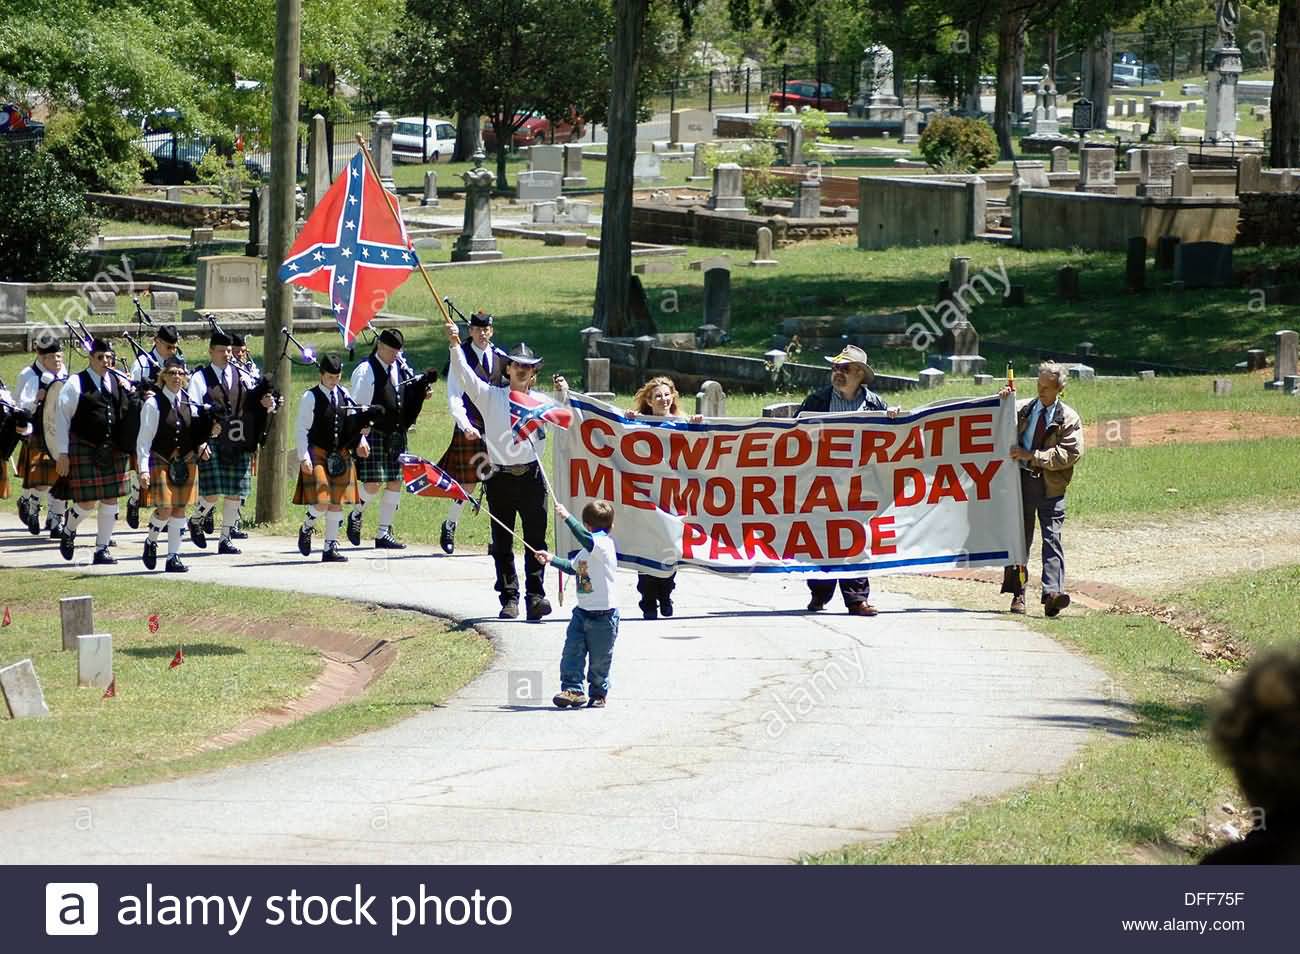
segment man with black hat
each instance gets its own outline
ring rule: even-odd
[[[359,406],[378,406],[383,412],[368,433],[369,455],[357,460],[358,500],[347,518],[347,536],[352,545],[359,546],[364,511],[370,501],[383,489],[375,545],[377,549],[405,549],[392,532],[393,519],[398,508],[402,489],[402,465],[398,456],[407,450],[407,421],[413,421],[423,397],[422,389],[427,388],[438,376],[432,371],[403,381],[401,354],[405,338],[399,329],[391,328],[381,331],[372,354],[355,368],[351,380],[353,398]]]
[[[220,425],[214,423],[210,412],[192,407],[187,394],[188,368],[183,360],[173,355],[164,360],[160,378],[160,387],[145,398],[142,408],[136,455],[140,465],[141,506],[155,506],[144,548],[143,561],[148,570],[156,569],[158,537],[166,529],[168,538],[166,573],[188,572],[180,557],[180,544],[185,525],[185,510],[197,500],[198,472],[197,460],[211,455],[207,441],[220,433]]]
[[[41,533],[40,510],[48,505],[48,516],[45,526],[52,539],[60,539],[66,507],[67,483],[59,478],[54,457],[47,446],[44,424],[48,393],[55,382],[64,382],[68,376],[63,360],[60,338],[52,337],[42,339],[38,345],[36,361],[22,369],[18,375],[16,401],[19,407],[31,416],[34,428],[25,440],[18,462],[18,476],[22,478],[23,495],[20,499],[20,513],[32,535]]]
[[[164,323],[155,330],[152,350],[138,355],[131,368],[131,377],[133,381],[151,386],[156,384],[165,361],[177,354],[180,339],[176,326]],[[133,529],[139,528],[140,469],[148,470],[147,464],[134,460],[129,473],[129,492],[127,502],[126,524]]]
[[[238,333],[231,333],[232,344],[230,355],[231,361],[243,376],[245,385],[250,388],[255,387],[261,378],[260,370],[250,353],[245,336]],[[246,502],[246,496],[240,498],[240,506],[230,533],[231,539],[247,539],[248,533],[242,529],[242,507]],[[250,471],[252,476],[257,476],[257,456],[253,455]]]
[[[190,398],[197,405],[210,405],[215,418],[223,425],[222,435],[211,445],[212,455],[199,463],[199,506],[188,522],[191,538],[199,548],[207,548],[203,522],[214,510],[218,501],[223,500],[221,537],[218,552],[222,554],[238,554],[242,551],[231,542],[241,501],[250,492],[252,453],[234,444],[233,423],[242,422],[250,388],[242,374],[230,360],[232,337],[222,330],[214,330],[209,341],[210,364],[194,374],[189,387]],[[274,406],[274,398],[268,394],[260,400],[268,411]]]
[[[300,400],[296,424],[297,450],[301,468],[292,503],[308,507],[298,538],[299,551],[306,557],[311,551],[311,537],[322,512],[326,515],[325,541],[322,562],[346,562],[348,558],[338,551],[338,533],[343,520],[342,506],[356,502],[356,473],[351,451],[355,448],[358,457],[365,458],[371,453],[366,435],[366,417],[341,382],[342,364],[338,354],[327,353],[319,357],[320,384],[306,391]]]
[[[482,435],[483,416],[467,391],[449,371],[447,386],[449,405],[454,424],[451,442],[437,466],[450,474],[471,496],[475,485],[484,479],[488,454]],[[468,318],[470,340],[459,345],[468,366],[479,380],[494,386],[505,386],[505,368],[508,360],[505,354],[491,344],[494,328],[493,316],[480,310]],[[457,499],[452,502],[442,527],[440,543],[444,553],[454,553],[454,536],[464,504],[463,500]]]
[[[876,377],[865,352],[859,347],[847,345],[836,356],[827,358],[831,365],[831,385],[809,394],[801,404],[797,415],[808,413],[835,413],[861,411],[885,411],[891,418],[898,413],[899,407],[891,407],[868,387]],[[869,617],[877,615],[877,611],[869,602],[870,586],[868,576],[840,580],[838,584],[849,614]],[[807,608],[811,612],[818,612],[824,609],[834,595],[836,580],[807,580],[811,598]]]
[[[517,439],[512,427],[509,391],[532,392],[542,360],[523,342],[509,352],[506,370],[509,388],[493,387],[474,373],[463,351],[456,326],[450,323],[446,328],[451,349],[450,379],[458,381],[483,415],[483,436],[492,468],[485,484],[488,505],[493,517],[492,548],[496,571],[496,586],[502,606],[500,618],[517,618],[519,610],[519,585],[514,559],[512,530],[518,515],[527,549],[524,558],[527,619],[535,622],[553,611],[544,594],[544,565],[535,554],[546,549],[547,517],[547,493],[541,469],[541,445],[545,438],[544,426],[533,436]],[[567,394],[567,382],[557,374],[552,381],[562,396]],[[534,396],[546,399],[539,391]]]
[[[93,561],[96,565],[117,563],[108,550],[118,510],[118,500],[126,493],[129,456],[116,448],[115,438],[126,411],[126,376],[114,372],[115,355],[109,344],[101,337],[91,340],[88,368],[66,380],[59,392],[52,452],[56,459],[57,475],[67,478],[72,504],[68,511],[61,538],[60,553],[67,561],[73,558],[77,531],[84,518],[98,509],[96,543]]]

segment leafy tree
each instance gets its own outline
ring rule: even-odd
[[[0,206],[6,209],[6,215],[0,218],[0,281],[55,281],[75,278],[80,249],[95,232],[95,222],[89,215],[82,185],[63,169],[48,152],[30,147],[0,144]]]
[[[1275,168],[1300,167],[1300,0],[1283,0],[1279,7],[1276,35],[1276,58],[1271,105],[1271,130],[1270,165]]]

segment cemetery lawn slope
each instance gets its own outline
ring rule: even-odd
[[[951,814],[913,827],[885,844],[853,846],[807,859],[812,864],[1083,864],[1139,862],[1191,863],[1215,845],[1207,821],[1224,801],[1234,806],[1237,827],[1247,807],[1229,772],[1215,761],[1205,741],[1210,712],[1222,684],[1240,666],[1203,660],[1175,630],[1150,618],[1103,612],[1072,612],[1054,621],[1031,618],[1030,624],[1101,663],[1114,677],[1113,695],[1135,720],[1131,728],[1118,727],[1082,750],[1066,772],[997,800],[972,804]],[[1177,594],[1169,601],[1224,627],[1251,650],[1298,642],[1294,625],[1276,607],[1293,604],[1300,593],[1300,565],[1227,576]]]
[[[469,630],[453,630],[426,616],[319,597],[191,583],[175,585],[135,578],[100,579],[0,569],[0,603],[9,608],[12,624],[0,630],[0,666],[31,657],[52,715],[48,719],[0,720],[0,808],[32,799],[150,781],[265,757],[338,740],[391,723],[422,708],[436,706],[480,672],[492,654],[487,641]],[[358,697],[226,748],[200,751],[209,739],[299,698],[323,667],[318,651],[267,636],[317,623],[333,632],[396,642],[397,656]],[[103,700],[101,689],[77,688],[76,652],[60,652],[58,596],[93,595],[96,632],[112,633],[117,697]],[[184,652],[184,663],[168,668],[178,648]],[[158,614],[158,633],[149,633],[149,615]]]

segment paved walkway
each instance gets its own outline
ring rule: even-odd
[[[487,671],[441,708],[416,713],[398,725],[313,750],[179,780],[27,805],[0,814],[0,839],[7,863],[445,863],[780,862],[857,841],[885,839],[917,819],[1056,773],[1078,746],[1124,717],[1105,701],[1105,675],[1086,661],[1001,614],[967,612],[890,593],[888,578],[879,580],[876,619],[806,613],[803,585],[681,573],[674,620],[640,621],[632,573],[620,573],[620,604],[627,612],[616,651],[609,708],[574,712],[551,709],[568,606],[541,624],[496,621],[489,560],[479,554],[445,557],[420,546],[388,560],[372,549],[354,550],[347,568],[302,559],[291,540],[253,537],[237,559],[188,548],[189,580],[330,594],[341,579],[360,582],[368,600],[468,621],[491,635],[498,653]],[[53,546],[26,535],[7,501],[0,519],[0,566],[69,572]],[[141,535],[120,525],[117,573],[138,574]],[[539,672],[541,699],[517,703],[508,696],[507,673]]]

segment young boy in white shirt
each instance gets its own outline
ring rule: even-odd
[[[561,662],[561,690],[552,700],[558,708],[605,707],[613,649],[617,637],[619,614],[613,603],[617,555],[615,541],[608,535],[614,520],[613,504],[597,499],[583,507],[581,523],[564,508],[557,505],[557,513],[565,522],[582,548],[571,561],[542,551],[537,552],[538,559],[576,577],[577,601],[567,631]],[[584,662],[586,667],[590,698],[583,693]]]

